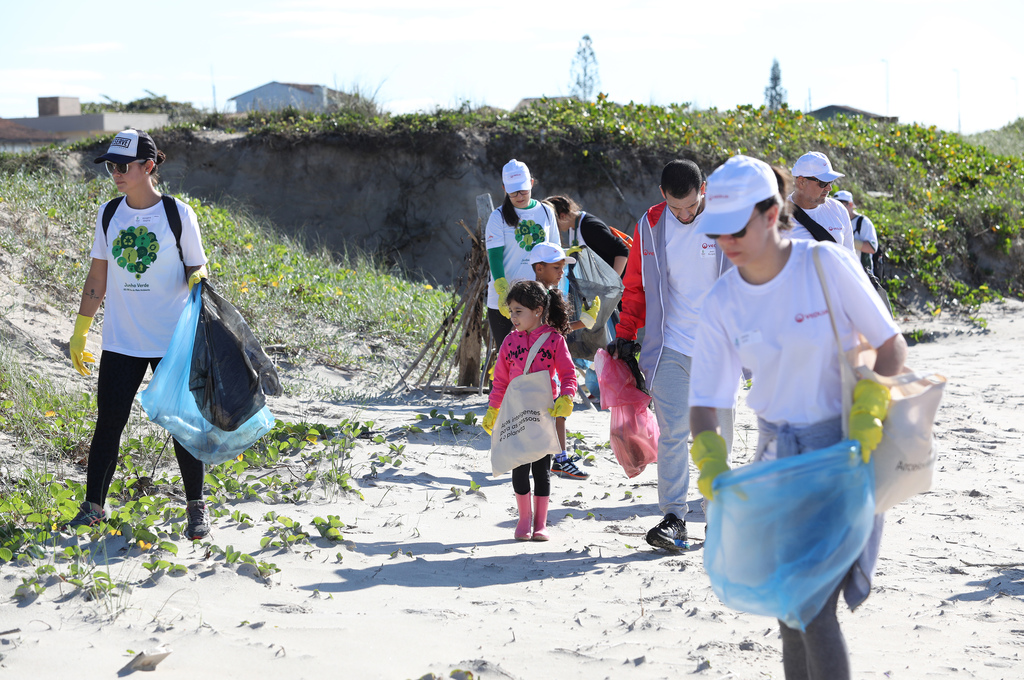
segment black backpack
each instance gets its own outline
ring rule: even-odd
[[[180,216],[178,212],[174,198],[167,195],[162,195],[161,198],[170,228],[175,238],[178,252],[183,265],[185,266],[183,254],[180,241],[182,232],[182,225]],[[106,238],[109,225],[117,209],[125,197],[121,195],[107,203],[104,209],[101,222],[104,236]]]
[[[885,255],[886,249],[880,241],[874,253],[860,253],[862,264],[867,271],[870,265],[875,277],[880,281],[886,281],[886,260]],[[855,237],[860,235],[864,215],[858,215],[854,232]]]

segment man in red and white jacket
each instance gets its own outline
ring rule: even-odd
[[[646,541],[653,546],[675,550],[687,540],[685,521],[689,480],[688,440],[690,433],[688,396],[691,360],[701,305],[712,285],[731,264],[718,249],[715,239],[696,230],[704,208],[705,176],[696,164],[688,160],[672,160],[663,170],[660,189],[665,201],[648,209],[637,223],[625,273],[621,317],[616,329],[616,339],[607,347],[610,354],[624,358],[639,350],[639,367],[650,390],[660,431],[658,446],[658,476],[659,508],[665,518],[647,533]],[[731,450],[734,411],[722,408],[718,414],[723,436]],[[635,343],[639,329],[645,328],[642,349]]]

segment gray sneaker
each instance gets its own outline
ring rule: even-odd
[[[188,521],[184,533],[184,537],[188,540],[200,540],[207,537],[211,530],[209,521],[209,517],[206,506],[204,501],[189,501],[186,509]]]

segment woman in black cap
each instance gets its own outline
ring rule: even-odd
[[[157,168],[166,158],[147,133],[130,129],[117,134],[106,153],[94,161],[104,164],[122,195],[101,206],[96,221],[91,266],[84,287],[79,312],[70,344],[70,356],[75,369],[85,377],[91,374],[86,365],[96,361],[86,349],[86,335],[102,301],[106,298],[101,359],[98,380],[98,414],[88,460],[86,497],[77,516],[64,525],[71,528],[94,525],[106,519],[104,503],[117,463],[121,435],[130,415],[131,405],[148,367],[154,369],[167,351],[174,328],[187,302],[191,287],[206,276],[206,260],[195,212],[185,203],[156,191]],[[185,537],[193,540],[207,537],[211,527],[203,498],[204,466],[177,442],[173,442],[187,502]]]

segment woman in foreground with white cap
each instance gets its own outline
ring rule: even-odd
[[[532,198],[532,189],[535,182],[526,164],[512,158],[502,169],[503,186],[506,193],[502,205],[491,214],[486,225],[485,238],[491,277],[488,289],[488,320],[495,350],[500,347],[504,339],[513,328],[505,299],[512,281],[519,279],[533,280],[534,274],[530,261],[530,253],[535,245],[545,242],[559,243],[557,220],[553,209]]]
[[[106,299],[97,399],[98,413],[88,461],[86,495],[79,512],[65,527],[93,526],[106,519],[104,504],[117,465],[120,438],[147,368],[154,369],[168,349],[173,331],[187,303],[191,287],[206,276],[206,259],[195,213],[187,204],[161,194],[156,188],[157,168],[166,158],[146,132],[128,129],[116,135],[107,152],[94,161],[104,164],[122,195],[101,206],[96,221],[92,257],[69,350],[74,368],[84,377],[92,374],[85,365],[96,361],[86,349],[87,333],[102,301]],[[204,465],[175,440],[174,447],[187,503],[184,537],[191,540],[205,538],[211,529],[203,497]]]
[[[715,408],[731,408],[737,395],[737,379],[743,366],[753,371],[753,382],[746,402],[758,415],[759,435],[755,461],[786,457],[829,446],[842,440],[842,384],[835,337],[812,253],[818,249],[837,317],[835,323],[847,349],[853,346],[858,331],[877,349],[876,373],[890,376],[902,371],[907,345],[849,250],[836,244],[790,239],[778,227],[785,214],[786,174],[756,159],[736,155],[708,177],[706,213],[698,229],[712,236],[735,266],[715,283],[703,305],[694,354],[690,391],[691,423],[695,439],[690,453],[701,472],[698,487],[704,496],[711,499],[713,478],[727,469],[725,442],[719,434]],[[835,614],[841,591],[852,609],[868,597],[883,519],[879,514],[867,548],[833,592],[831,598],[803,632],[780,623],[786,680],[815,679],[841,680],[850,677],[848,651]],[[884,411],[865,412],[865,401],[857,396],[851,413],[850,437],[860,441],[866,456],[879,443]],[[888,392],[876,384],[862,380],[855,395],[866,393],[888,404]]]

